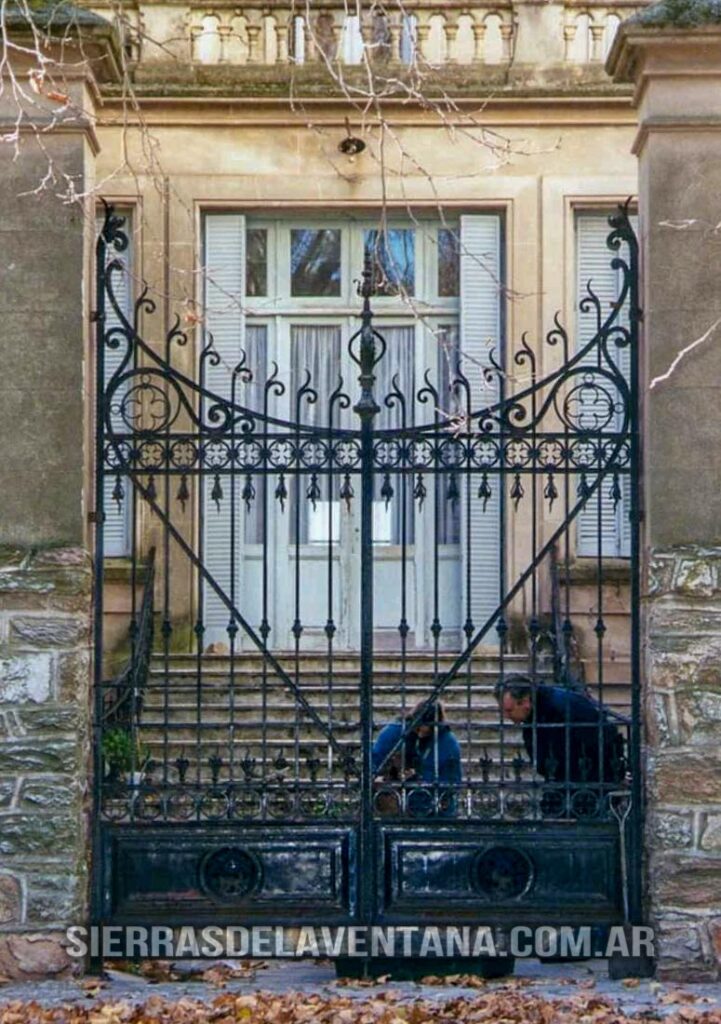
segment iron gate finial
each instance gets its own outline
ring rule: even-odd
[[[360,369],[359,382],[361,386],[361,395],[353,410],[362,418],[373,418],[380,410],[373,394],[373,387],[375,380],[374,367],[383,353],[376,354],[376,335],[372,325],[373,313],[370,300],[375,293],[372,257],[370,252],[366,252],[361,280],[357,290],[364,300],[361,315],[361,328],[359,334],[359,357],[353,357]]]

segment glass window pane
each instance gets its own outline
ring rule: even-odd
[[[329,540],[334,543],[338,542],[340,534],[340,502],[337,500],[330,502],[326,500],[317,500],[314,507],[310,502],[306,506],[307,522],[307,544],[327,544]]]
[[[248,228],[246,232],[246,295],[250,297],[267,295],[268,262],[267,247],[267,230],[258,228]]]
[[[365,253],[373,258],[376,290],[378,295],[392,296],[400,294],[415,295],[415,233],[413,229],[392,228],[382,232],[371,230],[365,231]]]
[[[400,542],[394,537],[393,522],[393,513],[390,505],[383,501],[373,501],[373,540],[374,544],[385,545],[390,545],[395,542]]]
[[[459,248],[457,232],[449,229],[438,229],[438,296],[443,297],[456,297],[460,294],[459,275]]]
[[[339,296],[341,292],[341,229],[291,229],[291,295],[296,296]]]

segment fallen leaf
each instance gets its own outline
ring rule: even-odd
[[[677,989],[668,991],[661,997],[659,1001],[664,1004],[679,1003],[695,1003],[697,999],[696,995],[685,990]]]

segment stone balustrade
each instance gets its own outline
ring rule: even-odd
[[[592,4],[584,3],[579,0],[571,0],[564,4],[563,38],[564,42],[564,62],[580,64],[605,61],[618,28],[622,22],[646,5],[622,0],[606,4]]]
[[[425,62],[434,65],[508,62],[512,59],[514,26],[512,5],[506,0],[479,7],[439,10],[439,4],[412,3],[401,5],[390,14],[368,12],[361,17],[346,13],[346,5],[339,3],[314,3],[309,11],[301,5],[292,6],[287,3],[270,4],[262,8],[241,8],[220,6],[190,8],[188,19],[192,61],[200,63],[261,64],[308,64],[329,61],[351,65],[363,63],[367,58],[407,64]]]
[[[338,0],[316,0],[311,4],[275,0],[256,6],[225,0],[212,0],[207,5],[159,4],[132,0],[123,7],[125,22],[139,38],[139,45],[132,58],[140,63],[174,61],[197,66],[263,67],[338,65],[352,67],[371,62],[424,67],[539,65],[602,65],[620,22],[646,4],[637,0],[611,0],[605,3],[589,3],[578,0],[544,3],[519,3],[515,0],[490,0],[482,5],[443,0],[433,3],[410,0],[385,7],[385,14],[363,4],[363,15],[348,14],[348,5]],[[111,19],[114,14],[112,0],[96,0],[93,9]]]

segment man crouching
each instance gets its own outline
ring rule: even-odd
[[[607,711],[585,694],[559,686],[535,683],[526,675],[514,674],[497,681],[494,692],[504,717],[521,726],[524,746],[537,772],[548,782],[592,783],[597,782],[618,784],[623,774],[622,738],[616,725],[610,721]]]

